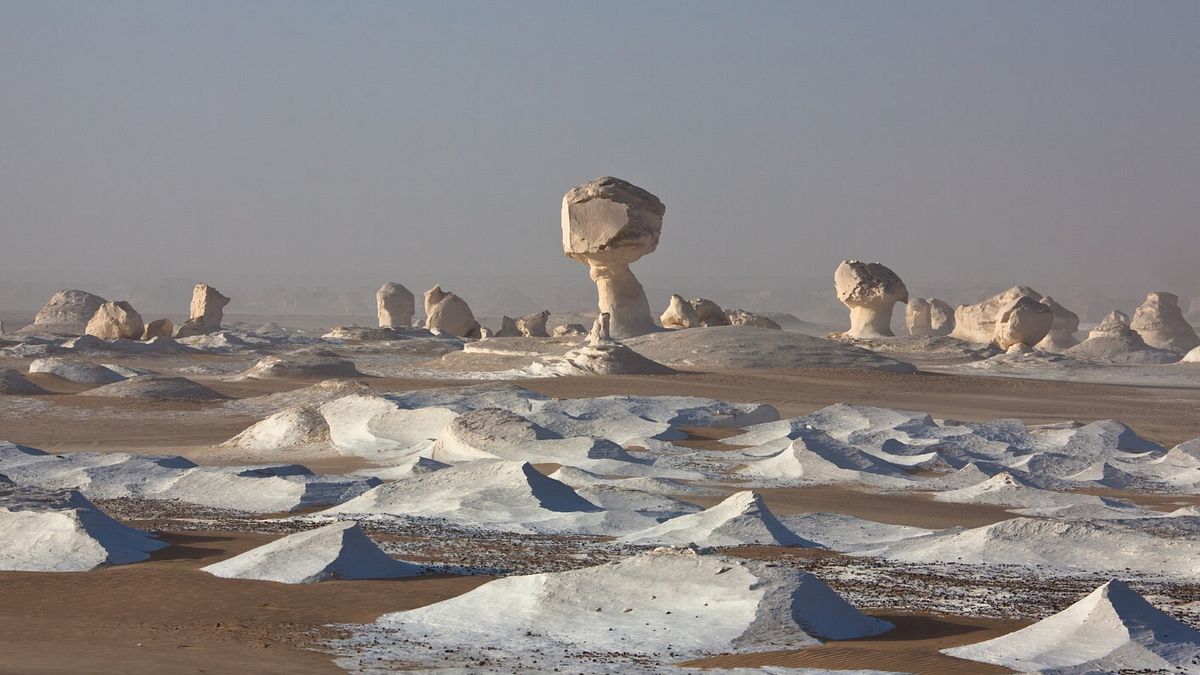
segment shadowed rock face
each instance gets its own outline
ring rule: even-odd
[[[425,293],[425,307],[427,315],[426,328],[439,333],[464,338],[478,338],[482,336],[480,326],[466,302],[454,293],[446,292],[438,285]]]
[[[376,293],[378,323],[380,328],[398,328],[411,326],[415,307],[415,299],[414,294],[401,284],[393,282],[387,282]]]
[[[910,335],[914,337],[939,336],[949,335],[953,331],[955,323],[953,309],[948,303],[936,298],[915,298],[909,300],[906,306],[906,327]]]
[[[518,332],[525,337],[549,337],[546,327],[547,321],[550,315],[549,311],[544,310],[541,312],[521,317],[515,321],[515,325]]]
[[[176,337],[180,338],[214,333],[220,331],[223,318],[223,308],[230,302],[230,298],[222,294],[214,288],[200,282],[194,288],[190,307],[189,318],[178,330]]]
[[[1139,333],[1146,344],[1152,347],[1174,351],[1182,354],[1186,353],[1200,345],[1200,338],[1192,327],[1184,318],[1175,294],[1160,291],[1149,293],[1145,301],[1135,311],[1130,327]]]
[[[1029,296],[1021,296],[1004,308],[996,318],[993,342],[996,346],[1005,350],[1017,345],[1025,345],[1031,347],[1039,343],[1049,332],[1053,324],[1054,315],[1050,307]]]
[[[657,331],[643,288],[629,268],[630,264],[657,249],[665,207],[657,197],[645,190],[623,180],[611,177],[603,177],[573,188],[563,197],[562,210],[563,251],[568,257],[589,265],[591,278],[597,284],[599,311],[611,315],[611,333],[618,338],[635,336]]]
[[[690,301],[691,306],[695,311],[697,315],[701,326],[707,327],[712,326],[722,326],[730,324],[729,320],[723,309],[714,301],[704,298],[697,298]]]
[[[908,292],[906,286],[894,272],[880,263],[866,263],[855,260],[844,260],[835,271],[834,278],[838,300],[850,309],[851,325],[845,336],[866,338],[894,336],[890,327],[893,304],[908,301]]]
[[[672,294],[668,307],[660,317],[660,323],[664,328],[673,329],[697,328],[700,324],[699,316],[691,304],[681,296],[677,294]]]
[[[174,330],[173,322],[167,318],[163,318],[154,320],[146,324],[142,339],[149,340],[156,338],[171,338],[173,334]]]

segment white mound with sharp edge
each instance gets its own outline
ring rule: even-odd
[[[550,653],[575,652],[663,655],[669,652],[677,659],[715,653],[791,649],[818,644],[820,638],[847,639],[882,633],[893,628],[889,623],[863,615],[812,574],[780,566],[695,553],[688,550],[644,554],[610,564],[564,572],[511,577],[493,581],[459,597],[414,610],[385,615],[375,625],[385,634],[418,636],[455,646],[470,645],[474,648],[527,649]]]
[[[146,532],[127,527],[108,516],[77,491],[45,491],[0,483],[0,570],[14,570],[51,572],[86,571],[101,565],[133,563],[147,559],[150,553],[168,545]]]
[[[303,450],[333,450],[328,424],[318,411],[312,408],[299,406],[285,409],[254,424],[223,444],[223,446],[258,451]]]
[[[715,506],[698,513],[680,516],[645,530],[627,535],[620,540],[631,543],[670,545],[733,546],[751,544],[798,546],[816,546],[787,529],[766,506],[760,495],[751,491],[737,492]]]
[[[1004,666],[1020,672],[1035,672],[1059,675],[1128,672],[1197,672],[1200,668],[1200,633],[1157,609],[1123,582],[1112,580],[1066,609],[1023,629],[988,641],[941,650],[946,654],[959,658]]]
[[[422,567],[390,558],[370,539],[356,522],[339,522],[290,535],[223,561],[200,568],[204,571],[219,577],[264,580],[290,584],[313,583],[332,578],[341,579],[377,579],[405,577],[419,575],[424,571]]]
[[[790,481],[799,480],[830,483],[837,482],[855,482],[894,485],[908,483],[908,478],[901,469],[816,430],[801,430],[784,450],[772,456],[751,462],[739,471],[739,475],[768,479]]]
[[[1050,508],[1087,505],[1102,506],[1105,500],[1096,496],[1052,491],[1037,488],[1009,472],[1002,472],[977,484],[934,494],[932,498],[937,501],[960,503],[989,504],[1021,508]]]
[[[29,365],[29,373],[44,373],[53,375],[69,381],[78,383],[103,385],[126,380],[126,376],[109,367],[91,362],[50,357],[32,360]]]

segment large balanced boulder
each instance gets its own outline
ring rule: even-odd
[[[137,340],[141,338],[144,332],[144,322],[139,313],[126,301],[108,301],[101,305],[88,323],[85,329],[85,334],[108,340],[119,339]]]
[[[892,270],[877,262],[867,263],[856,260],[843,260],[834,273],[835,287],[838,299],[850,310],[851,327],[843,334],[848,337],[863,338],[888,337],[893,335],[891,328],[892,309],[896,302],[908,302],[908,292],[904,283]]]
[[[223,308],[230,302],[230,298],[222,294],[214,288],[204,283],[199,283],[194,287],[189,314],[189,319],[180,327],[176,334],[176,338],[181,338],[214,333],[220,331],[223,318]]]
[[[380,328],[401,328],[411,326],[415,308],[415,299],[414,294],[402,285],[394,282],[387,282],[376,293],[378,323]]]
[[[1054,314],[1050,307],[1029,296],[1021,296],[1001,310],[995,321],[993,343],[1001,349],[1005,350],[1018,345],[1032,347],[1042,341],[1050,331],[1054,320]]]
[[[438,285],[426,292],[424,300],[427,317],[425,328],[438,334],[464,338],[477,339],[481,337],[481,328],[469,306],[463,299],[453,293],[445,291]]]
[[[677,294],[672,294],[668,307],[660,317],[660,323],[664,328],[673,329],[683,329],[701,326],[699,316],[691,304],[681,296]]]
[[[1200,339],[1194,329],[1184,318],[1178,303],[1178,296],[1168,292],[1159,291],[1149,293],[1145,301],[1135,311],[1130,327],[1139,333],[1144,341],[1151,347],[1170,350],[1181,354],[1185,354],[1200,345]]]
[[[954,310],[948,303],[936,298],[911,298],[906,305],[906,327],[910,335],[914,337],[942,336],[949,335],[955,327]]]
[[[655,250],[659,242],[665,206],[655,195],[626,181],[611,177],[602,177],[571,189],[563,198],[561,224],[564,255],[589,266],[591,279],[597,284],[599,312],[610,314],[612,335],[618,339],[651,333],[659,330],[653,320],[643,287],[629,268],[632,263]]]
[[[85,334],[88,322],[106,300],[99,296],[80,290],[64,290],[56,292],[52,297],[35,316],[34,323],[16,332],[25,335],[48,334],[79,336]]]
[[[992,342],[995,336],[995,324],[1000,312],[1021,297],[1030,297],[1037,301],[1041,301],[1041,294],[1029,287],[1015,286],[973,305],[961,305],[956,308],[952,336],[966,341],[985,344]]]
[[[1079,340],[1075,336],[1079,326],[1079,316],[1064,307],[1049,296],[1044,296],[1041,301],[1051,309],[1053,316],[1053,323],[1049,332],[1043,340],[1036,345],[1040,349],[1056,352],[1060,352],[1079,344]]]
[[[704,327],[729,325],[729,320],[723,309],[714,301],[704,298],[697,298],[690,301],[691,306],[695,311],[700,321],[700,325]]]

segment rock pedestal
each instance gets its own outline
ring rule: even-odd
[[[673,329],[686,329],[700,326],[700,318],[690,303],[678,294],[672,294],[668,307],[660,317],[660,323],[664,328]]]
[[[843,334],[848,337],[863,338],[889,337],[894,335],[891,329],[892,308],[896,302],[908,302],[908,291],[902,280],[891,270],[878,262],[866,263],[855,260],[843,260],[835,271],[834,278],[837,297],[850,311],[851,327]]]

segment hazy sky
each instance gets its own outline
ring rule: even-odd
[[[668,206],[660,249],[634,268],[645,274],[828,276],[842,257],[880,259],[910,283],[1036,284],[1120,282],[1200,294],[1200,2],[977,2],[565,2],[221,2],[0,0],[0,282],[29,269],[95,272],[130,280],[169,275],[210,279],[233,273],[354,272],[394,279],[435,274],[452,288],[454,274],[586,273],[560,254],[559,204],[565,190],[598,175],[617,175],[655,192]]]

